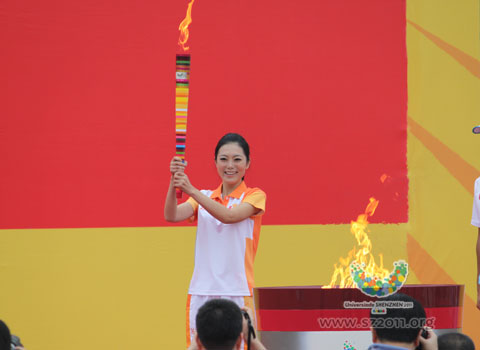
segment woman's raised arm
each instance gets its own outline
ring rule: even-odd
[[[184,173],[177,172],[173,177],[173,187],[177,187],[189,195],[194,199],[215,218],[223,223],[228,224],[239,222],[260,212],[261,210],[248,203],[243,203],[233,208],[227,208],[221,204],[213,200],[194,187],[190,182],[187,175]]]
[[[170,166],[170,171],[172,175],[166,197],[164,207],[164,216],[167,221],[172,222],[178,222],[183,221],[191,217],[194,213],[193,207],[188,203],[177,204],[176,191],[174,184],[174,177],[176,173],[183,173],[187,163],[182,161],[179,157],[173,157]]]

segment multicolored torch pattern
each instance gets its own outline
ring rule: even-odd
[[[175,97],[176,131],[176,156],[180,157],[183,161],[185,158],[187,124],[188,108],[189,87],[190,69],[190,54],[176,54],[176,93]],[[181,198],[182,192],[177,189],[177,198]]]

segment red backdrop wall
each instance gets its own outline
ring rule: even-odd
[[[213,151],[217,140],[228,131],[240,132],[251,143],[252,165],[246,179],[248,185],[263,188],[268,197],[264,224],[318,224],[347,223],[363,210],[371,195],[381,200],[373,222],[399,223],[407,221],[406,120],[407,97],[405,27],[405,1],[306,0],[299,3],[267,1],[198,1],[194,4],[190,41],[192,61],[187,151],[190,179],[199,188],[212,188],[218,185],[213,160]],[[185,15],[187,1],[146,1],[136,7],[129,1],[97,1],[67,2],[26,0],[1,2],[0,7],[0,41],[5,50],[0,57],[0,74],[4,83],[0,85],[0,228],[155,226],[167,225],[163,219],[163,202],[169,178],[168,163],[174,152],[175,53],[179,52],[177,27]],[[379,180],[383,173],[391,176],[384,184]]]

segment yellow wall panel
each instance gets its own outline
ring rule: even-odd
[[[476,299],[476,287],[474,279],[476,262],[475,249],[477,230],[470,223],[473,199],[471,194],[466,191],[447,171],[429,151],[413,136],[409,133],[409,167],[416,169],[414,173],[410,173],[410,186],[409,193],[411,233],[417,240],[457,283],[466,285],[466,293]]]
[[[9,325],[14,333],[20,335],[28,349],[123,349],[159,347],[169,345],[181,348],[185,341],[185,307],[188,284],[193,265],[194,241],[194,228],[190,227],[174,228],[132,228],[41,230],[5,230],[0,232],[0,266],[2,278],[6,282],[3,286],[13,285],[17,288],[0,288],[0,306],[2,317]]]
[[[471,133],[473,126],[480,124],[480,103],[478,103],[478,97],[480,93],[480,79],[473,75],[446,53],[435,45],[412,26],[407,25],[409,65],[408,82],[409,88],[408,114],[454,151],[461,154],[464,159],[475,166],[480,167],[477,149],[474,145],[480,146],[480,140]]]
[[[480,23],[478,20],[478,16],[480,9],[480,3],[476,0],[463,0],[459,1],[445,0],[407,0],[407,19],[422,25],[427,30],[434,33],[458,48],[479,59],[480,59],[480,48],[478,44],[480,28]]]
[[[479,15],[480,5],[477,0],[455,1],[442,0],[412,1],[407,1],[407,17],[410,22],[407,26],[408,78],[408,114],[411,118],[407,159],[409,174],[409,223],[411,236],[431,258],[431,266],[424,266],[423,277],[428,270],[430,282],[439,283],[450,281],[465,285],[467,293],[464,329],[479,345],[480,337],[473,331],[478,323],[479,312],[474,305],[477,297],[476,284],[476,262],[475,247],[478,230],[470,225],[472,206],[473,181],[480,168],[479,158],[480,138],[470,132],[473,126],[480,124],[480,78],[478,74],[480,53],[479,37],[480,27]],[[433,147],[423,138],[427,134],[435,138],[442,147]],[[416,123],[426,131],[420,135]]]

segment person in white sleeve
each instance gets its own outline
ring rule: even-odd
[[[474,187],[474,194],[473,205],[471,225],[478,227],[478,234],[476,247],[477,263],[477,273],[476,277],[477,289],[477,307],[480,311],[480,177],[476,179]]]
[[[164,215],[166,220],[172,222],[180,222],[188,219],[197,220],[197,232],[195,250],[195,264],[187,299],[187,347],[193,342],[196,327],[195,320],[198,309],[209,300],[217,298],[229,299],[236,303],[240,308],[245,307],[253,308],[253,289],[254,285],[253,264],[259,239],[262,215],[265,211],[266,195],[261,189],[247,187],[244,181],[245,174],[250,165],[250,146],[240,134],[230,133],[222,136],[215,149],[215,163],[221,183],[215,190],[199,190],[192,185],[185,171],[186,165],[180,158],[174,156],[170,163],[171,179],[165,202]],[[176,187],[191,197],[185,202],[178,205],[175,191]]]

